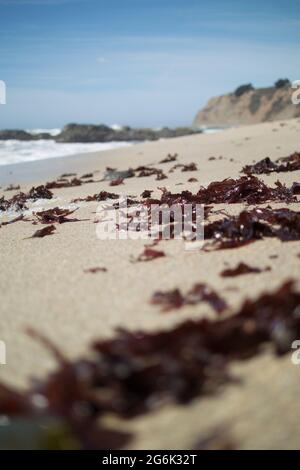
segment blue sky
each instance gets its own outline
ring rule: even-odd
[[[127,124],[134,126],[189,125],[198,109],[212,96],[231,91],[242,83],[252,82],[256,86],[268,86],[281,76],[293,80],[300,79],[300,0],[266,0],[262,1],[236,0],[195,1],[191,0],[0,0],[0,78],[7,83],[7,105],[0,107],[0,128],[60,127],[68,122]]]

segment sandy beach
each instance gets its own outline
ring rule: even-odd
[[[299,242],[282,243],[279,239],[260,240],[250,245],[235,249],[208,252],[200,251],[186,252],[183,241],[162,241],[159,246],[167,256],[145,263],[131,262],[143,251],[145,240],[99,240],[96,236],[95,212],[98,202],[77,203],[76,217],[81,221],[58,225],[54,235],[43,238],[29,239],[38,227],[22,221],[0,228],[0,274],[0,324],[1,338],[7,345],[7,364],[0,367],[1,381],[21,389],[26,388],[32,377],[43,377],[56,368],[56,361],[45,348],[26,334],[25,329],[30,326],[51,340],[71,359],[86,357],[91,341],[112,337],[119,326],[131,331],[139,330],[150,331],[167,330],[187,319],[216,318],[216,314],[207,303],[185,306],[181,309],[164,313],[149,301],[154,291],[178,288],[186,291],[198,282],[205,282],[217,291],[229,305],[226,315],[233,315],[247,298],[256,299],[262,292],[275,290],[287,279],[299,280]],[[11,197],[19,191],[4,192],[8,184],[19,184],[21,191],[26,192],[32,187],[54,180],[64,173],[93,173],[95,179],[101,179],[107,166],[123,170],[151,164],[165,172],[167,179],[157,182],[154,176],[125,179],[123,185],[110,187],[108,181],[87,184],[77,187],[53,189],[54,199],[47,201],[42,208],[68,207],[72,200],[105,191],[139,197],[144,190],[153,190],[152,196],[160,196],[159,186],[174,192],[189,190],[196,193],[201,186],[230,177],[239,179],[242,167],[267,157],[275,160],[299,151],[300,119],[294,119],[229,129],[215,134],[185,137],[135,145],[110,151],[1,167],[0,196]],[[290,353],[277,359],[267,346],[255,358],[234,363],[230,368],[240,383],[226,384],[215,395],[197,398],[185,405],[167,404],[152,412],[121,423],[121,427],[134,433],[128,448],[167,449],[194,449],[198,441],[222,428],[222,443],[237,449],[300,448],[300,407],[298,397],[300,366],[292,365]],[[263,269],[270,266],[269,271],[230,278],[222,278],[219,273],[227,267],[234,267],[241,261]],[[300,171],[258,176],[271,187],[277,179],[288,186],[299,181]],[[177,153],[179,164],[197,163],[198,171],[184,172],[179,169],[169,173],[173,163],[158,163],[168,155]],[[213,208],[223,209],[232,214],[238,213],[244,206],[240,204],[222,205]],[[98,266],[106,268],[106,272],[89,273],[85,271]],[[286,207],[286,203],[272,203],[272,207]],[[298,203],[291,203],[288,208],[298,210]],[[8,220],[5,214],[0,221]],[[193,177],[199,181],[188,182]]]

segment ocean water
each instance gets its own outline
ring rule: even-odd
[[[128,146],[132,144],[125,142],[93,143],[57,143],[51,140],[26,141],[10,140],[5,141],[0,141],[0,166],[18,163],[66,156],[97,151],[101,151]]]
[[[14,140],[8,140],[6,141],[0,141],[0,166],[11,164],[41,160],[52,158],[68,156],[97,151],[101,151],[128,146],[133,144],[128,142],[91,143],[58,143],[53,140],[22,141]],[[31,129],[26,131],[35,134],[45,132],[50,134],[54,137],[60,133],[60,129]],[[205,133],[211,133],[218,132],[223,129],[217,128],[204,128],[201,130]],[[111,126],[113,129],[117,130],[123,127],[117,124],[116,124]]]

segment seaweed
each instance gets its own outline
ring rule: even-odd
[[[34,200],[41,199],[52,199],[53,193],[46,188],[46,187],[42,185],[40,186],[31,188],[28,194],[21,192],[15,195],[10,199],[6,200],[4,197],[0,198],[0,210],[5,211],[12,209],[17,211],[21,210],[28,209],[26,203],[31,200],[36,201]]]
[[[150,198],[153,191],[151,190],[145,190],[141,193],[141,197],[144,198]]]
[[[158,188],[162,190],[162,195],[160,199],[153,199],[149,198],[149,203],[167,204],[170,206],[177,203],[182,204],[188,203],[205,204],[228,203],[228,204],[237,203],[258,204],[270,201],[283,201],[288,203],[298,201],[294,195],[295,187],[288,188],[278,181],[275,183],[275,187],[268,187],[265,183],[254,176],[247,176],[237,179],[228,178],[221,181],[217,181],[210,183],[206,188],[201,186],[196,195],[187,190],[174,194],[164,188]],[[147,200],[142,203],[147,204]]]
[[[112,180],[110,181],[109,186],[117,186],[123,184],[124,184],[124,179],[122,178],[118,178],[114,180]]]
[[[176,169],[181,168],[182,173],[183,172],[192,171],[197,171],[197,165],[195,163],[191,163],[189,164],[177,164],[172,167],[169,171],[171,173]]]
[[[30,238],[42,238],[46,236],[52,235],[56,229],[54,225],[47,225],[47,226],[41,229],[36,231]]]
[[[142,261],[149,261],[166,256],[164,252],[163,251],[155,250],[154,249],[147,246],[144,249],[143,253],[138,256],[136,260],[137,261],[141,262]]]
[[[214,241],[210,248],[215,249],[234,248],[238,246],[242,246],[248,243],[265,238],[277,238],[283,242],[300,240],[300,212],[293,211],[287,208],[274,209],[268,208],[255,208],[249,211],[244,210],[237,216],[228,216],[222,219],[210,223],[205,226],[205,239],[213,239]]]
[[[294,182],[291,187],[291,192],[295,195],[296,195],[300,194],[300,183],[296,182]]]
[[[50,209],[36,212],[34,214],[40,223],[45,224],[49,224],[58,223],[60,224],[70,222],[75,222],[80,221],[80,219],[74,218],[70,218],[66,217],[74,213],[77,209],[72,210],[68,209],[64,209],[57,207],[55,207]]]
[[[148,166],[140,166],[132,170],[137,177],[147,177],[151,176],[156,175],[156,180],[162,180],[167,178],[167,177],[163,172],[161,169],[156,168]]]
[[[231,269],[229,268],[222,271],[221,274],[222,277],[233,277],[246,274],[253,273],[259,273],[267,271],[270,271],[270,267],[267,267],[263,269],[258,268],[249,266],[245,263],[241,262],[236,267]]]
[[[80,178],[81,179],[88,179],[93,178],[94,174],[92,173],[85,173],[87,174],[83,174]]]
[[[168,156],[166,157],[158,163],[164,164],[162,163],[169,163],[177,160],[178,154],[175,153],[174,155],[170,154],[166,155]]]
[[[107,272],[107,268],[103,267],[94,267],[86,269],[83,271],[86,273],[90,273],[94,274],[100,272]]]
[[[188,182],[198,182],[198,179],[193,177],[191,178],[190,179],[189,177]]]
[[[20,190],[20,185],[15,185],[11,184],[3,191],[11,191]]]
[[[71,202],[74,203],[85,201],[85,202],[98,201],[98,202],[105,201],[109,199],[118,199],[120,196],[118,194],[112,193],[105,191],[100,191],[100,193],[96,194],[92,195],[94,196],[89,196],[82,198],[77,198],[72,200]]]
[[[288,281],[272,293],[263,293],[254,300],[246,300],[236,314],[216,321],[206,319],[188,320],[166,331],[151,332],[118,330],[114,337],[93,342],[91,358],[69,361],[46,339],[35,333],[35,337],[51,350],[58,363],[57,368],[47,377],[33,382],[29,389],[19,392],[4,385],[0,385],[0,413],[12,420],[22,417],[33,420],[39,417],[54,416],[66,424],[82,449],[116,449],[127,443],[130,437],[128,433],[107,428],[107,416],[129,418],[148,412],[168,401],[184,404],[196,397],[216,393],[228,383],[241,384],[240,380],[232,375],[230,365],[232,361],[244,361],[258,355],[264,345],[270,345],[274,354],[281,355],[289,352],[292,341],[300,336],[300,320],[299,316],[300,294],[295,288],[292,281]]]
[[[259,204],[270,201],[283,201],[289,203],[297,200],[290,189],[278,181],[275,184],[275,188],[269,187],[265,183],[254,176],[246,176],[238,179],[228,178],[221,181],[216,181],[209,184],[207,188],[201,187],[197,194],[200,202],[209,204],[216,203],[227,203],[229,204],[236,203]]]
[[[75,173],[65,173],[61,175],[60,178],[76,177],[78,175]]]
[[[300,170],[300,152],[295,152],[289,156],[278,159],[277,162],[284,162],[279,164],[273,161],[268,157],[261,160],[253,165],[247,165],[243,167],[242,172],[248,175],[259,174],[269,174],[273,172],[279,173],[280,172],[288,172],[293,171]]]
[[[179,289],[174,289],[166,292],[158,291],[154,293],[151,299],[151,303],[157,305],[161,306],[163,312],[167,312],[174,309],[178,309],[186,305],[193,305],[197,304],[201,302],[206,302],[219,314],[228,308],[226,301],[219,296],[216,292],[207,285],[203,283],[196,283],[192,288],[186,295],[183,295]]]
[[[2,226],[6,226],[12,224],[16,222],[25,220],[23,214],[22,214],[18,216],[8,221],[7,221],[0,223],[0,227]]]
[[[24,193],[20,193],[16,195],[15,195],[10,199],[7,200],[3,197],[0,198],[0,210],[2,211],[6,211],[10,209],[13,209],[17,211],[25,209],[27,209],[26,203],[27,201],[27,195]]]
[[[46,186],[42,185],[39,185],[41,186],[31,188],[27,196],[27,199],[35,200],[42,199],[52,199],[53,195],[53,194]]]
[[[64,178],[49,182],[46,183],[46,188],[51,189],[55,189],[73,187],[80,186],[84,183],[82,180],[75,177],[70,180]]]

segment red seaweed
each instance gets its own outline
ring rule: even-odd
[[[195,397],[216,393],[228,383],[241,384],[230,372],[231,361],[243,361],[259,354],[263,345],[270,344],[274,353],[278,355],[289,353],[292,341],[300,337],[300,320],[299,316],[300,294],[295,288],[292,281],[288,281],[272,293],[263,293],[254,300],[246,300],[236,314],[216,321],[205,319],[186,321],[166,331],[151,332],[119,330],[113,338],[96,341],[93,345],[91,357],[70,362],[48,340],[42,339],[43,344],[52,351],[59,365],[48,377],[34,381],[29,389],[22,392],[0,385],[0,413],[12,420],[16,417],[26,417],[33,420],[37,416],[55,416],[67,424],[83,449],[116,449],[127,443],[130,435],[106,428],[107,416],[130,418],[152,410],[168,400],[182,404],[190,402]]]
[[[136,261],[149,261],[166,256],[164,252],[163,251],[155,250],[151,248],[147,247],[145,247],[143,253],[139,255]]]
[[[89,268],[84,270],[85,273],[90,273],[94,274],[100,272],[107,272],[107,268],[103,267],[92,267],[94,268]]]
[[[15,185],[11,184],[3,191],[11,191],[20,190],[20,185]]]
[[[172,162],[177,160],[178,154],[175,153],[174,155],[168,154],[167,157],[166,157],[158,163],[167,163]]]
[[[173,309],[178,309],[186,305],[193,305],[197,304],[201,302],[205,302],[209,303],[214,310],[218,313],[222,313],[228,306],[225,300],[220,297],[216,292],[207,285],[203,283],[199,283],[194,285],[192,289],[188,291],[186,295],[183,295],[179,289],[176,289],[169,291],[164,292],[158,291],[154,293],[151,299],[151,303],[157,305],[162,305],[162,312],[167,312]]]
[[[269,267],[262,269],[250,266],[245,263],[241,262],[236,267],[231,269],[229,268],[222,271],[221,274],[222,277],[233,277],[246,274],[253,273],[259,273],[267,271],[270,271],[270,267]]]
[[[66,217],[74,213],[77,209],[72,210],[59,208],[60,207],[55,207],[50,209],[37,212],[34,213],[34,214],[40,223],[45,224],[49,224],[58,223],[60,224],[68,222],[76,222],[80,220],[76,218],[70,218]]]
[[[49,225],[41,229],[36,231],[30,238],[42,238],[46,236],[52,235],[56,229],[54,225]]]
[[[13,219],[11,219],[11,220],[0,223],[0,227],[2,226],[6,226],[12,224],[16,222],[25,220],[23,214],[22,214],[18,216]]]
[[[267,157],[252,165],[246,165],[242,170],[242,172],[248,175],[259,174],[269,174],[273,172],[279,173],[280,172],[286,172],[300,170],[300,152],[296,152],[289,156],[278,159],[277,162],[284,162],[279,164],[274,162],[268,157]]]
[[[151,195],[153,191],[151,190],[145,190],[141,193],[141,197],[144,198],[151,198]]]
[[[28,201],[32,200],[34,201],[38,199],[52,199],[53,193],[46,188],[46,187],[42,185],[40,186],[31,188],[28,194],[24,194],[26,193],[21,192],[15,195],[11,199],[5,200],[5,197],[0,198],[0,210],[5,211],[10,209],[17,210],[23,210],[28,208],[26,204]]]
[[[256,208],[249,211],[244,210],[237,216],[228,216],[220,220],[212,222],[205,226],[205,239],[213,239],[214,241],[211,247],[217,249],[232,248],[246,244],[253,241],[265,238],[277,238],[283,242],[300,240],[300,213],[286,208],[277,209],[265,208]]]
[[[53,194],[46,186],[42,185],[39,185],[41,186],[31,188],[31,189],[28,194],[27,198],[30,199],[34,200],[41,199],[52,199],[53,195]]]
[[[101,191],[101,192],[92,196],[88,196],[83,198],[77,198],[71,201],[72,202],[74,203],[84,201],[88,202],[95,201],[102,202],[100,201],[105,201],[109,199],[118,199],[119,197],[119,195],[114,193],[112,193],[105,191]]]
[[[216,203],[237,203],[258,204],[270,201],[281,201],[290,202],[297,201],[291,190],[278,181],[275,184],[275,188],[269,187],[265,183],[254,176],[246,176],[238,179],[227,178],[222,181],[218,181],[210,183],[207,188],[201,187],[197,194],[200,202],[209,204]]]
[[[171,173],[176,169],[181,168],[182,173],[183,172],[192,171],[197,171],[197,165],[195,163],[191,163],[189,164],[177,164],[172,167],[169,171]]]
[[[117,186],[123,184],[124,184],[124,178],[118,178],[114,180],[112,180],[109,184],[109,186]]]

